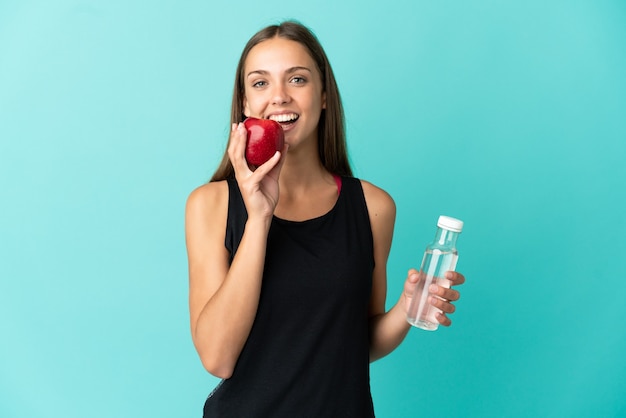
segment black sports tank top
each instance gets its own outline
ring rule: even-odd
[[[374,263],[371,227],[360,180],[350,177],[342,177],[342,187],[337,201],[332,210],[320,217],[300,222],[288,221],[274,217],[269,231],[263,279],[258,310],[251,332],[238,360],[231,378],[222,381],[209,396],[204,407],[204,417],[232,417],[237,418],[260,417],[374,417],[369,381],[369,336],[368,309]],[[229,179],[229,204],[225,245],[233,258],[240,242],[247,217],[247,213],[236,180]]]

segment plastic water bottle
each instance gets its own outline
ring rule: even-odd
[[[407,316],[407,321],[412,325],[425,330],[436,330],[439,324],[436,318],[436,314],[442,312],[430,304],[428,300],[430,295],[428,288],[433,282],[446,288],[450,288],[450,281],[444,278],[446,271],[455,271],[458,255],[456,244],[457,239],[463,228],[463,222],[457,219],[445,216],[440,216],[437,225],[437,230],[434,240],[426,248],[419,272],[419,279]]]

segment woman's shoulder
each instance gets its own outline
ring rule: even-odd
[[[201,213],[204,215],[214,212],[221,212],[227,206],[229,193],[228,189],[228,185],[226,180],[209,182],[202,185],[193,190],[189,195],[187,199],[187,212],[192,214],[195,213]]]
[[[359,179],[360,182],[367,201],[376,202],[385,205],[395,205],[394,201],[390,194],[383,189],[364,179]]]
[[[395,217],[396,208],[395,203],[390,194],[383,189],[366,180],[359,179],[362,187],[368,209],[371,216],[377,217],[382,215],[384,217],[390,216],[391,218]]]

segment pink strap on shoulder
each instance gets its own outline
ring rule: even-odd
[[[337,193],[340,194],[342,185],[342,181],[341,177],[335,174],[333,174],[333,177],[337,186]]]

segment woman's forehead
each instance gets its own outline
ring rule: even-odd
[[[316,68],[315,62],[306,47],[299,42],[277,37],[261,42],[253,47],[246,58],[244,69],[246,75],[251,72],[255,71],[276,72],[281,72],[287,69],[298,67],[308,68],[313,72]]]

